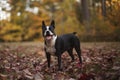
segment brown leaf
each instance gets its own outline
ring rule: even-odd
[[[5,75],[0,73],[0,80],[7,80],[8,75]]]
[[[38,72],[34,75],[34,80],[43,80],[43,75]]]

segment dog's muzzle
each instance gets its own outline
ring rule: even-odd
[[[48,36],[45,36],[46,41],[47,40],[51,40],[52,39],[52,35]]]
[[[51,31],[46,31],[45,36],[46,41],[47,40],[51,40],[53,36],[53,33],[49,32]]]

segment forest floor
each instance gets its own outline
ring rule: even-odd
[[[47,63],[43,47],[44,45],[41,43],[25,42],[21,42],[23,43],[0,43],[0,80],[120,80],[120,42],[109,42],[85,43],[81,43],[82,56],[83,64],[81,65],[80,66],[79,61],[76,53],[75,50],[73,52],[75,57],[75,61],[71,63],[71,59],[69,55],[68,55],[66,51],[62,56],[62,65],[63,71],[59,71],[57,70],[58,66],[57,63],[57,59],[56,57],[52,57],[51,63],[51,67],[49,68],[47,68]]]

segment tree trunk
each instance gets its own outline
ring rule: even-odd
[[[106,0],[102,0],[101,4],[102,2],[102,8],[101,6],[102,10],[102,13],[103,17],[106,17]]]
[[[81,5],[83,14],[83,18],[85,21],[89,21],[90,16],[89,15],[88,2],[88,0],[81,0]]]
[[[81,0],[82,13],[83,18],[83,22],[85,26],[87,34],[85,35],[88,35],[90,31],[88,30],[90,30],[89,27],[90,23],[89,25],[90,19],[90,17],[88,5],[88,0]]]

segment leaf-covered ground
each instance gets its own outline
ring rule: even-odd
[[[71,62],[71,59],[69,55],[68,55],[66,51],[62,56],[62,63],[63,71],[57,71],[57,59],[56,57],[52,57],[51,63],[51,67],[49,70],[47,67],[47,63],[45,55],[44,56],[43,44],[39,43],[0,43],[0,80],[120,80],[120,43],[83,43],[81,44],[82,54],[83,63],[82,66],[77,63],[79,63],[78,58],[75,51],[74,50],[75,60],[74,62]]]

